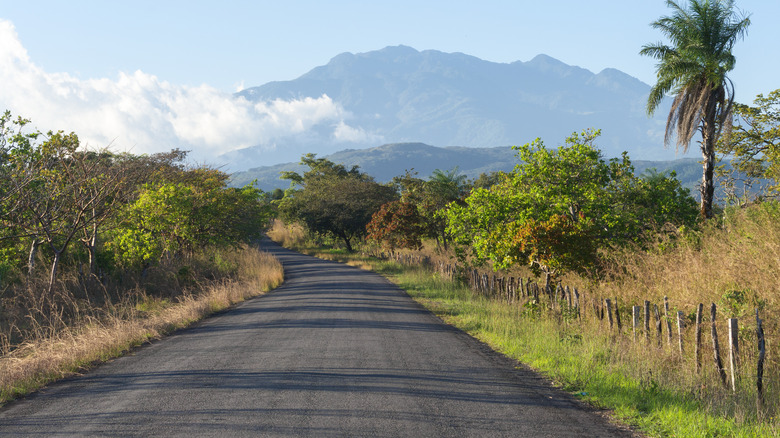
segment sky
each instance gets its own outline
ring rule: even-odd
[[[272,81],[292,80],[344,52],[361,53],[401,44],[420,50],[466,53],[493,62],[527,61],[542,53],[595,72],[614,67],[651,85],[655,78],[655,60],[637,54],[644,43],[665,42],[662,35],[648,24],[671,11],[663,0],[449,1],[296,1],[180,0],[86,1],[0,0],[0,108],[32,120],[37,129],[75,131],[87,145],[148,153],[179,147],[193,151],[192,159],[209,163],[220,153],[257,144],[271,144],[274,138],[301,132],[323,123],[349,130],[347,111],[328,97],[251,104],[231,97],[232,92]],[[780,0],[736,0],[737,8],[750,14],[751,23],[746,38],[735,45],[736,66],[731,75],[739,102],[750,103],[756,95],[780,88],[780,25]]]

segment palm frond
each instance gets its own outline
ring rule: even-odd
[[[671,10],[671,14],[660,18],[650,24],[670,40],[670,44],[659,43],[643,45],[640,55],[652,57],[658,61],[656,68],[657,82],[648,96],[647,113],[652,114],[669,92],[675,95],[667,120],[664,142],[667,147],[675,136],[677,147],[686,151],[694,134],[702,127],[706,120],[713,121],[718,125],[718,136],[722,129],[728,130],[733,106],[733,87],[726,74],[734,68],[735,59],[731,51],[736,41],[744,36],[750,23],[749,17],[740,11],[734,11],[734,0],[690,0],[685,6],[673,0],[667,0],[666,4]]]

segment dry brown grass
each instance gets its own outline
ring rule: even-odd
[[[582,318],[578,325],[582,337],[607,336],[613,346],[607,366],[619,367],[652,390],[655,386],[690,395],[708,406],[711,412],[741,421],[753,421],[757,418],[780,416],[780,359],[774,349],[780,337],[780,206],[770,203],[729,212],[721,222],[708,224],[702,231],[682,233],[658,243],[654,251],[615,250],[605,254],[609,264],[606,277],[601,280],[570,274],[561,279],[562,283],[577,288],[582,294]],[[631,325],[631,305],[642,305],[647,300],[658,306],[663,317],[663,297],[669,298],[671,317],[681,310],[684,314],[686,327],[683,332],[684,353],[679,352],[676,320],[672,319],[672,340],[670,344],[664,318],[660,343],[655,333],[655,319],[651,319],[648,340],[641,330],[634,342]],[[727,318],[739,317],[739,352],[738,387],[736,392],[723,386],[715,366],[709,311],[712,302],[719,308],[716,322],[723,364],[729,372]],[[757,346],[755,308],[760,309],[766,336],[766,357],[764,367],[765,406],[761,412],[756,407]],[[610,337],[607,320],[595,319],[592,303],[603,305],[604,298],[616,299],[620,306],[623,329],[619,336],[615,326]],[[701,368],[697,371],[695,352],[695,316],[698,303],[704,304],[700,358]],[[428,244],[422,251],[408,253],[427,256],[435,263],[454,263],[454,255]],[[529,278],[529,271],[521,269],[514,272],[495,275]],[[493,275],[489,268],[483,272]]]
[[[22,344],[0,356],[0,404],[20,395],[30,392],[56,379],[82,371],[94,364],[122,354],[133,347],[187,325],[234,304],[272,289],[283,282],[283,271],[280,263],[272,256],[253,248],[248,249],[235,253],[229,263],[235,263],[238,276],[213,282],[195,293],[184,293],[173,299],[149,296],[142,290],[127,291],[126,296],[137,296],[136,304],[126,300],[103,309],[103,317],[88,316],[84,318],[77,324],[41,330]]]
[[[737,291],[744,292],[746,301],[743,310],[751,313],[753,305],[760,304],[768,309],[780,310],[780,235],[780,215],[769,213],[765,210],[770,206],[739,210],[733,212],[720,228],[709,226],[702,232],[688,238],[694,241],[662,254],[623,251],[612,256],[614,260],[624,271],[613,272],[613,281],[603,283],[604,291],[632,300],[645,299],[659,300],[665,296],[682,307],[692,307],[701,302],[707,304],[711,302],[729,301],[727,295]],[[740,316],[740,309],[734,309],[733,316]]]
[[[654,253],[622,251],[611,254],[614,268],[610,273],[612,279],[592,286],[593,295],[603,298],[616,297],[628,312],[631,305],[638,305],[647,300],[662,307],[663,297],[668,296],[672,312],[681,311],[686,315],[687,328],[684,334],[685,354],[681,359],[678,347],[666,345],[666,328],[664,324],[663,349],[649,348],[637,356],[653,375],[655,380],[668,387],[685,388],[710,405],[712,410],[739,419],[755,416],[757,347],[755,310],[759,309],[767,339],[764,383],[767,403],[766,412],[771,415],[780,413],[780,359],[773,349],[780,337],[780,209],[777,204],[766,204],[730,211],[721,223],[708,225],[700,232],[681,237],[683,243],[668,251]],[[718,313],[716,322],[724,364],[728,371],[728,343],[727,318],[739,318],[740,365],[739,369],[740,389],[735,393],[722,387],[716,370],[710,332],[710,306],[713,302],[717,305]],[[696,372],[694,349],[694,327],[696,309],[699,303],[704,304],[702,335],[702,372]],[[674,343],[677,339],[676,326],[673,322]]]
[[[275,219],[266,234],[272,240],[287,248],[296,248],[305,244],[307,240],[307,236],[303,227],[297,224],[287,225],[282,221],[278,219]]]

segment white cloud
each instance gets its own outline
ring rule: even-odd
[[[209,162],[221,153],[249,146],[266,145],[271,149],[278,139],[304,132],[317,125],[335,126],[334,138],[348,139],[366,135],[362,130],[349,127],[343,121],[348,115],[342,106],[326,95],[320,97],[254,103],[205,85],[194,87],[175,85],[139,70],[133,73],[120,73],[115,80],[106,78],[82,80],[65,73],[47,73],[31,61],[11,22],[0,18],[0,111],[8,109],[15,115],[31,119],[34,126],[44,131],[53,130],[75,131],[83,142],[94,147],[112,146],[116,150],[129,150],[136,154],[164,151],[176,147],[192,151],[191,158],[200,162]]]
[[[333,137],[336,141],[341,142],[366,143],[375,143],[383,141],[383,137],[378,135],[372,134],[359,127],[356,128],[348,125],[342,120],[336,126],[333,133]]]

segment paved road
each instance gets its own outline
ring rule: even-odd
[[[363,436],[390,437],[475,436],[629,436],[528,371],[514,369],[514,363],[498,355],[465,334],[446,325],[410,299],[404,292],[375,274],[297,254],[270,244],[266,244],[284,263],[287,280],[279,289],[90,371],[82,376],[62,381],[0,410],[0,435],[255,436]]]

